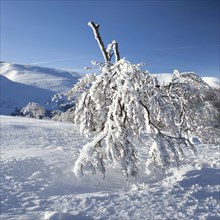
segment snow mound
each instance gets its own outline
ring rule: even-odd
[[[1,62],[0,69],[1,75],[2,75],[15,82],[37,87],[43,89],[49,90],[55,92],[62,92],[66,91],[71,88],[77,82],[80,77],[80,75],[74,72],[55,69],[31,65],[24,65],[16,64]]]

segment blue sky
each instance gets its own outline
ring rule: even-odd
[[[87,24],[90,20],[100,24],[100,32],[106,45],[113,40],[117,40],[118,42],[121,57],[126,57],[130,62],[135,63],[144,62],[148,64],[147,69],[152,73],[171,72],[175,69],[182,71],[194,71],[203,76],[213,76],[218,77],[220,72],[219,55],[219,50],[220,2],[211,0],[204,1],[99,1],[51,1],[21,1],[1,0],[1,60],[19,63],[30,64],[37,64],[43,66],[66,69],[70,69],[80,71],[86,66],[90,66],[91,60],[103,61],[102,55],[95,40],[91,29]]]

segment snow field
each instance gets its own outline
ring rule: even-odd
[[[219,146],[198,145],[199,156],[195,157],[189,154],[179,170],[173,167],[167,175],[157,171],[145,174],[143,158],[147,151],[146,146],[139,144],[138,149],[140,159],[139,164],[140,173],[139,184],[127,183],[125,177],[121,175],[120,170],[109,164],[105,179],[99,172],[95,175],[86,175],[76,179],[71,169],[79,155],[79,151],[85,143],[91,140],[80,136],[78,129],[74,124],[7,116],[1,116],[1,220],[12,220],[16,219],[25,220],[39,220],[100,219],[184,219],[220,219],[219,190],[219,161],[220,157]]]

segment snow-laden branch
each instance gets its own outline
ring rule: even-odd
[[[118,44],[115,40],[114,43],[114,44],[113,48],[115,56],[115,62],[118,62],[120,59],[120,55],[118,49]]]

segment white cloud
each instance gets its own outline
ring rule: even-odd
[[[30,64],[34,65],[43,64],[52,63],[66,61],[74,60],[82,58],[83,57],[70,57],[68,58],[64,58],[49,60],[40,61],[32,63]]]

